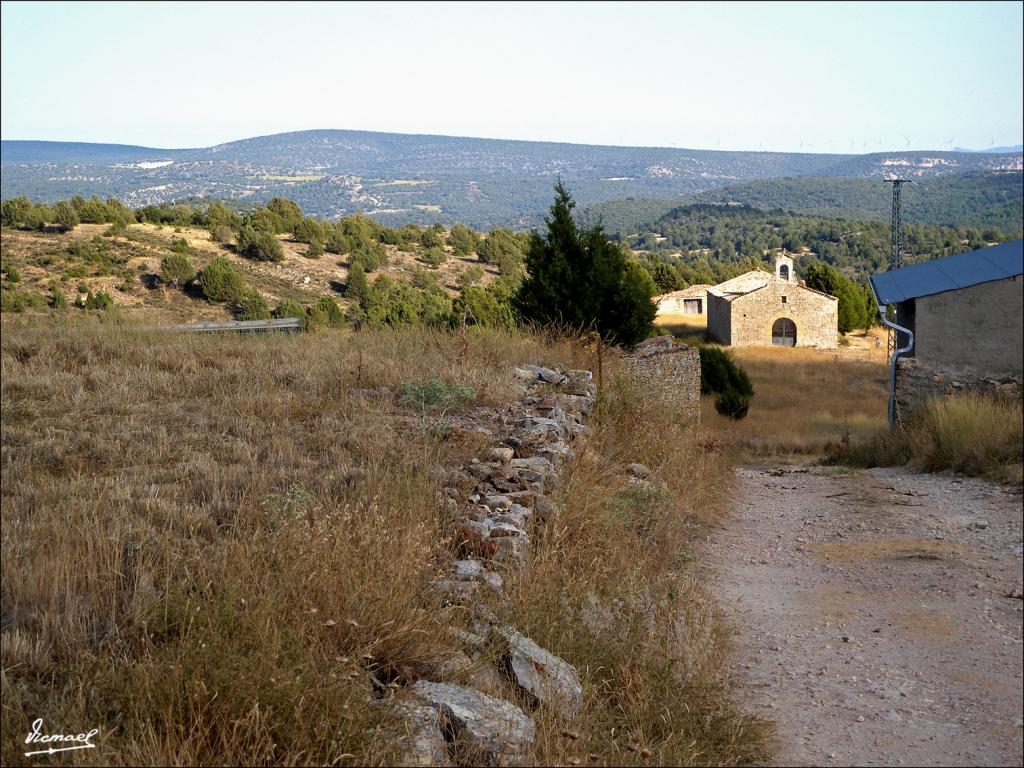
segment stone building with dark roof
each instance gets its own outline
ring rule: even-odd
[[[916,407],[929,398],[968,389],[1017,395],[1021,393],[1024,353],[1024,240],[1018,240],[872,275],[869,280],[880,307],[893,307],[897,332],[897,351],[891,362],[890,420],[895,422],[909,415]]]

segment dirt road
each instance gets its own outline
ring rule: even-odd
[[[1018,492],[978,480],[893,470],[780,469],[747,467],[738,470],[733,517],[706,542],[704,561],[714,571],[720,603],[736,630],[736,683],[748,692],[748,709],[777,723],[778,742],[775,763],[782,765],[1022,765],[1022,497]]]

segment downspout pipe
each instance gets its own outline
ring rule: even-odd
[[[885,313],[890,305],[883,305],[879,300],[873,282],[869,280],[869,284],[880,313],[881,321],[884,326],[897,332],[897,339],[899,332],[906,333],[908,340],[907,345],[894,350],[890,366],[889,381],[888,416],[888,424],[890,430],[895,426],[895,384],[897,363],[899,356],[908,352],[914,347],[914,335],[912,331],[888,320]]]

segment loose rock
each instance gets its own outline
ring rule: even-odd
[[[461,745],[474,753],[473,757],[483,762],[501,765],[513,765],[526,761],[526,751],[535,740],[536,724],[519,707],[471,689],[448,683],[435,683],[420,681],[411,687],[416,695],[440,714],[443,722]]]
[[[446,740],[442,731],[439,713],[436,708],[409,701],[400,701],[394,705],[403,718],[406,726],[406,733],[401,737],[405,748],[401,764],[413,766],[451,766],[447,752]]]
[[[495,633],[508,643],[507,663],[513,680],[541,703],[550,706],[567,718],[572,718],[577,715],[582,704],[582,686],[575,668],[509,626],[495,628]]]

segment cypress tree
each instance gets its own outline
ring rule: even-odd
[[[630,262],[621,248],[609,240],[600,223],[582,230],[571,216],[575,203],[560,179],[555,186],[556,196],[546,223],[546,238],[533,232],[525,259],[527,274],[515,298],[515,308],[525,319],[575,332],[595,329],[606,341],[632,346],[649,334],[657,310],[650,300],[656,288],[646,271]]]

